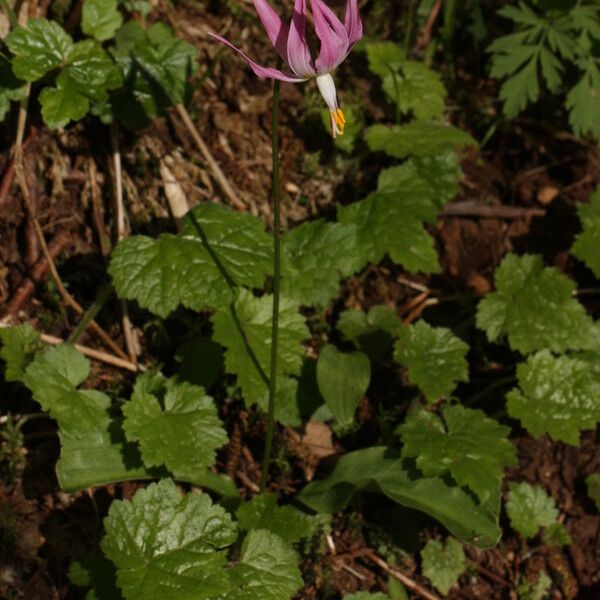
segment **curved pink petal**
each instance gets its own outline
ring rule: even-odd
[[[322,0],[311,0],[312,11],[314,20],[315,31],[321,43],[320,53],[315,62],[318,73],[329,72],[335,69],[344,59],[348,52],[349,46],[348,34],[345,27],[329,7],[328,8]]]
[[[284,61],[287,62],[287,50],[289,30],[288,26],[271,6],[267,0],[253,0],[254,5],[260,20],[275,49]]]
[[[305,76],[307,77],[316,75],[316,71],[307,41],[306,34],[306,0],[295,0],[294,9],[288,38],[287,49],[287,62],[293,72],[299,76]]]
[[[359,12],[357,0],[347,0],[345,18],[344,24],[349,38],[349,50],[353,47],[356,42],[362,38],[363,32],[363,27]]]
[[[224,38],[209,31],[209,35],[232,49],[242,56],[257,76],[263,78],[277,79],[282,81],[296,83],[305,81],[308,78],[298,78],[289,76],[277,69],[263,66],[250,59],[249,57],[230,42]]]

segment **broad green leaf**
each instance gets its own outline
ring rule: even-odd
[[[370,362],[367,356],[361,352],[345,353],[340,352],[334,345],[327,344],[320,352],[317,364],[317,380],[320,392],[329,408],[341,426],[347,428],[352,425],[358,404],[365,394],[369,385],[371,376],[371,369]]]
[[[383,305],[377,305],[370,308],[368,313],[358,310],[343,311],[340,315],[336,327],[342,334],[346,340],[354,342],[358,348],[366,353],[372,361],[377,361],[384,357],[392,348],[394,338],[403,326],[401,319],[393,308]]]
[[[303,489],[297,498],[304,504],[319,513],[333,513],[343,508],[355,493],[361,490],[378,490],[397,503],[407,507],[425,512],[445,525],[455,537],[481,547],[491,547],[499,540],[501,533],[498,524],[499,496],[483,504],[476,503],[471,495],[460,488],[450,485],[441,478],[414,477],[397,451],[381,447],[374,447],[347,453],[341,457],[332,473],[323,480],[312,482]]]
[[[113,38],[116,32],[121,26],[123,22],[123,18],[117,7],[117,0],[85,0],[82,9],[82,30],[86,35],[94,37],[101,42]]]
[[[405,54],[402,48],[396,44],[388,41],[389,42],[368,42],[365,46],[370,71],[377,75],[384,80],[390,73],[398,71],[405,60]]]
[[[509,496],[506,505],[506,510],[511,522],[512,527],[525,537],[530,538],[534,537],[541,527],[548,527],[554,524],[558,516],[558,512],[554,500],[539,486],[533,486],[524,482],[519,484],[512,482],[509,485]]]
[[[470,488],[483,503],[493,496],[496,497],[499,493],[505,466],[517,466],[516,449],[508,438],[511,429],[487,417],[482,411],[465,408],[459,405],[449,406],[442,406],[442,418],[426,410],[417,410],[411,413],[403,424],[397,429],[403,440],[403,456],[416,458],[417,465],[426,477],[442,476],[449,473],[458,484]]]
[[[547,527],[544,531],[542,536],[542,540],[545,545],[551,548],[561,548],[570,545],[572,541],[571,537],[564,526],[560,523],[556,522]]]
[[[578,214],[582,224],[583,230],[577,237],[572,249],[572,254],[581,260],[592,270],[596,277],[600,278],[600,188],[593,194],[589,204],[581,204],[578,208]]]
[[[34,358],[36,353],[42,348],[39,334],[26,322],[20,325],[8,328],[0,328],[0,340],[2,344],[0,351],[0,356],[6,363],[4,377],[6,381],[22,381],[26,368]]]
[[[26,369],[23,381],[32,392],[34,397],[41,405],[58,422],[61,433],[78,437],[92,427],[107,427],[109,420],[107,410],[110,405],[110,399],[104,393],[94,390],[80,390],[76,387],[84,382],[90,371],[90,362],[71,345],[60,345],[37,355],[34,360]]]
[[[292,548],[283,539],[267,530],[250,530],[243,543],[240,562],[232,568],[230,573],[233,586],[233,590],[223,598],[227,600],[290,600],[303,584],[300,572],[298,568],[298,557]]]
[[[232,544],[237,537],[235,527],[226,511],[213,503],[207,494],[181,494],[171,480],[163,480],[135,493],[131,501],[113,501],[104,522],[106,534],[101,544],[103,552],[117,567],[117,582],[127,600],[210,600],[228,591],[229,583],[226,566],[227,558],[223,549]]]
[[[554,440],[560,440],[573,445],[579,445],[580,431],[584,429],[593,429],[600,420],[600,378],[593,371],[589,362],[575,357],[561,356],[555,357],[549,351],[544,350],[528,358],[527,362],[519,364],[517,368],[519,387],[512,390],[507,396],[509,414],[514,418],[519,419],[524,427],[535,437],[548,433]]]
[[[24,82],[16,78],[12,70],[10,61],[4,56],[0,54],[0,122],[2,122],[10,109],[11,101],[17,101],[24,97]]]
[[[215,312],[212,318],[214,329],[213,339],[226,347],[225,360],[226,369],[229,373],[236,374],[247,406],[256,403],[265,410],[267,406],[268,384],[271,348],[272,296],[268,295],[256,299],[249,291],[241,290],[234,307],[220,308]],[[278,355],[278,377],[285,374],[299,375],[302,367],[303,349],[300,343],[309,337],[309,332],[303,317],[299,313],[295,302],[282,297],[280,305]]]
[[[265,529],[278,536],[289,543],[294,543],[310,536],[313,530],[310,518],[306,515],[291,506],[278,506],[276,495],[269,493],[263,493],[240,505],[236,512],[239,528],[245,531],[261,529]]]
[[[407,60],[402,63],[398,74],[388,73],[383,82],[383,87],[388,97],[396,103],[402,114],[412,113],[416,119],[441,119],[444,112],[444,102],[446,95],[446,90],[438,73],[421,62]]]
[[[201,475],[206,469],[214,464],[216,451],[228,441],[227,435],[217,414],[217,410],[212,398],[204,393],[204,389],[187,383],[177,383],[173,380],[162,380],[156,381],[153,374],[143,374],[138,380],[131,399],[123,405],[122,410],[125,418],[123,426],[127,439],[132,442],[138,442],[144,464],[148,467],[165,465],[175,477],[191,480]],[[149,383],[149,379],[154,379],[154,383]]]
[[[164,318],[179,305],[196,310],[226,306],[234,300],[233,284],[262,288],[266,274],[271,273],[272,243],[259,219],[247,214],[242,214],[216,204],[202,203],[192,211],[201,229],[202,238],[192,226],[186,226],[181,235],[163,234],[155,240],[144,236],[132,236],[121,242],[114,251],[109,269],[120,297],[136,301],[143,307]]]
[[[70,78],[65,71],[57,78],[56,87],[47,87],[42,90],[39,96],[43,120],[52,129],[63,127],[71,121],[77,121],[85,117],[89,110],[89,100],[83,95],[79,93],[78,87],[74,81]]]
[[[76,561],[71,563],[68,574],[69,581],[76,587],[92,588],[85,595],[85,600],[122,600],[123,597],[116,585],[116,572],[113,564],[101,554],[92,554],[81,563]]]
[[[490,342],[497,342],[503,335],[507,335],[511,349],[527,354],[546,348],[556,352],[589,348],[593,343],[591,331],[592,321],[581,304],[572,295],[576,285],[557,269],[550,267],[544,268],[542,258],[537,255],[518,256],[510,254],[505,257],[495,273],[496,292],[487,295],[479,304],[477,314],[477,326],[485,331]]]
[[[58,23],[40,18],[30,19],[27,27],[19,27],[9,34],[6,39],[7,46],[15,56],[12,63],[14,74],[20,79],[27,81],[36,81],[48,72],[54,69],[65,66],[68,62],[70,54],[73,48],[73,41],[70,35],[66,33]]]
[[[399,330],[394,355],[395,360],[408,368],[409,381],[421,389],[428,402],[434,402],[441,397],[448,397],[455,389],[458,381],[468,381],[468,364],[465,358],[469,349],[467,344],[453,334],[450,329],[433,327],[420,319],[417,323]]]
[[[472,145],[476,143],[470,135],[464,131],[435,121],[416,120],[404,125],[387,126],[378,124],[371,126],[366,132],[366,140],[369,147],[372,151],[382,151],[395,158],[405,158],[409,156],[424,157],[435,156],[457,148]]]
[[[598,510],[600,511],[600,474],[595,473],[588,476],[585,481],[586,484],[588,497],[594,502]]]
[[[436,540],[429,540],[427,544],[421,552],[424,574],[442,594],[447,595],[454,584],[458,582],[458,578],[465,572],[467,566],[464,551],[461,543],[453,538],[448,538],[445,544]]]
[[[311,306],[325,306],[338,295],[341,279],[350,275],[364,266],[360,247],[357,243],[355,226],[338,223],[329,223],[322,220],[303,223],[283,235],[282,294],[300,304]]]

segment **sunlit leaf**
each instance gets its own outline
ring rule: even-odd
[[[466,569],[466,559],[462,545],[455,538],[448,538],[445,544],[436,540],[429,540],[425,548],[421,551],[421,555],[424,575],[430,579],[433,584],[441,593],[445,595],[449,592],[453,585],[457,583],[460,576]]]
[[[558,512],[554,500],[539,486],[533,486],[524,482],[519,484],[513,482],[509,483],[509,495],[506,508],[512,527],[527,538],[535,537],[541,527],[548,527],[554,524],[558,516]]]

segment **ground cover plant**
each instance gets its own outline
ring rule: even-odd
[[[592,2],[484,2],[358,0],[273,2],[1,1],[0,112],[4,145],[0,191],[0,345],[3,373],[0,396],[0,596],[9,598],[186,599],[225,600],[464,598],[595,598],[600,592],[598,424],[600,420],[599,232],[600,210],[595,74],[599,11]]]

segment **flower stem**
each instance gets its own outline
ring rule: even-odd
[[[275,423],[274,421],[277,385],[278,332],[279,320],[280,286],[281,249],[280,178],[279,137],[280,81],[274,79],[273,92],[272,121],[272,179],[274,254],[273,301],[269,387],[269,396],[267,426],[260,484],[260,492],[265,490],[270,462]],[[282,62],[279,58],[277,68],[281,70]]]

